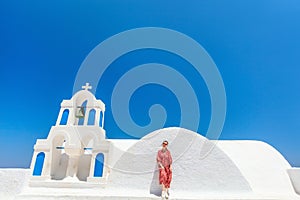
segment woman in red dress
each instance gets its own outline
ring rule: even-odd
[[[172,178],[172,157],[170,152],[167,147],[168,145],[168,141],[165,140],[162,144],[162,149],[158,151],[157,156],[157,161],[159,169],[159,182],[162,186],[162,192],[161,196],[164,200],[164,198],[168,199],[169,197],[169,191],[170,185]]]

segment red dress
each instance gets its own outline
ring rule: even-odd
[[[169,150],[167,150],[164,152],[163,150],[159,150],[157,154],[157,160],[158,164],[161,163],[164,168],[161,168],[160,164],[159,166],[159,183],[164,185],[167,189],[168,187],[169,189],[172,178],[172,172],[170,168],[170,166],[172,163],[172,159],[171,154]]]

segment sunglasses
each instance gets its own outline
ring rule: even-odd
[[[167,146],[169,144],[167,143],[163,143],[163,146]]]

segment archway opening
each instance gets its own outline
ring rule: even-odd
[[[87,137],[82,140],[83,145],[83,149],[84,153],[79,157],[77,173],[77,178],[81,181],[87,181],[87,177],[89,176],[91,164],[92,155],[93,139],[89,138],[91,137]]]
[[[51,171],[51,179],[57,180],[61,180],[65,178],[66,176],[69,161],[69,157],[65,152],[65,145],[67,141],[66,141],[65,137],[61,135],[58,135],[53,139],[52,144],[52,152]]]
[[[95,177],[102,177],[103,175],[104,159],[104,154],[102,153],[98,153],[100,154],[97,154],[95,161],[94,176]]]
[[[95,109],[92,109],[91,111],[90,109],[88,121],[88,125],[95,125],[95,119],[96,113]]]
[[[60,123],[60,125],[67,125],[69,113],[69,109],[65,109],[63,112]]]
[[[82,105],[77,107],[76,116],[78,119],[78,125],[84,125],[84,121],[86,113],[87,101],[86,99],[82,104]]]
[[[103,128],[103,119],[104,115],[103,117],[103,111],[101,111],[100,114],[99,126]]]
[[[44,162],[45,154],[44,152],[39,152],[41,153],[37,153],[39,154],[37,155],[35,164],[33,172],[33,176],[41,176]]]

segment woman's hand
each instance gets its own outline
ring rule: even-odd
[[[163,169],[164,169],[164,165],[163,167],[162,163],[159,163],[160,168]]]

